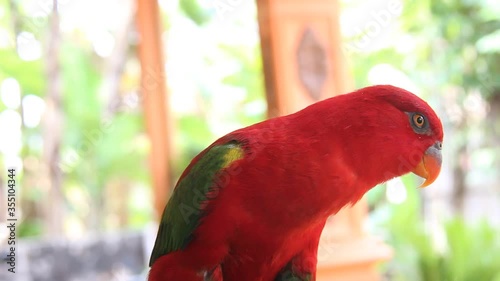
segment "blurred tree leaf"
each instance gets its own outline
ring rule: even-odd
[[[18,81],[21,86],[23,93],[28,93],[43,96],[46,85],[45,84],[43,64],[42,66],[42,60],[26,61],[21,60],[14,49],[0,49],[0,61],[2,62],[0,65],[0,80],[9,77],[13,77]]]
[[[198,25],[200,26],[205,24],[211,19],[212,15],[212,13],[208,10],[203,7],[199,4],[198,0],[180,0],[179,3],[182,12],[185,13],[188,18],[189,18]]]

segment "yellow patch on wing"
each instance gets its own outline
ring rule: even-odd
[[[231,145],[233,146],[225,153],[223,157],[224,161],[222,167],[222,168],[226,168],[227,167],[235,161],[243,158],[244,156],[244,150],[240,147],[235,145]]]

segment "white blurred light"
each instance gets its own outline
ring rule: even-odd
[[[2,131],[6,133],[9,132],[16,130],[20,130],[21,128],[21,117],[19,113],[17,111],[9,109],[6,109],[0,113],[0,127]]]
[[[416,47],[416,42],[411,35],[404,35],[399,38],[395,44],[395,48],[398,53],[404,54],[408,54],[414,51]]]
[[[177,9],[177,1],[159,0],[158,2],[161,9],[165,11],[172,11],[176,9]]]
[[[39,135],[33,135],[29,136],[26,142],[27,146],[31,149],[35,151],[42,151],[43,147],[43,138]]]
[[[447,235],[443,225],[439,222],[435,220],[431,222],[430,227],[432,235],[432,243],[437,252],[443,254],[448,252],[448,247],[449,249]]]
[[[21,149],[22,144],[21,139],[21,123],[22,123],[20,114],[16,111],[11,109],[6,109],[0,113],[0,130],[4,136],[0,138],[0,151],[5,155],[17,155]]]
[[[386,197],[389,202],[395,204],[400,204],[402,203],[406,200],[407,196],[407,192],[405,187],[401,180],[402,179],[396,178],[387,182]]]
[[[487,111],[487,105],[485,100],[484,100],[479,92],[474,92],[466,96],[464,102],[464,106],[465,110],[469,112],[473,117],[479,120],[480,120],[486,117]]]
[[[123,99],[123,102],[126,107],[125,110],[133,110],[139,107],[140,100],[141,98],[138,94],[137,92],[133,92],[126,94]]]
[[[12,109],[16,109],[19,107],[21,100],[20,102],[21,96],[21,91],[20,86],[17,80],[13,78],[8,78],[4,79],[0,86],[0,94],[2,102],[9,108]]]
[[[92,42],[94,50],[98,55],[102,57],[106,57],[110,56],[114,48],[115,44],[115,39],[112,34],[106,31],[102,32],[99,32],[95,33],[92,39]]]
[[[19,56],[22,60],[29,61],[40,59],[42,54],[42,48],[40,43],[35,37],[33,33],[22,31],[24,32],[19,33],[17,37],[17,52]]]
[[[16,155],[6,155],[4,158],[4,166],[8,168],[15,168],[17,173],[21,172],[23,169],[23,162],[22,158]],[[20,214],[17,215],[20,216]]]
[[[499,45],[500,37],[500,30],[491,33],[481,38],[476,42],[476,46],[477,50],[481,53],[494,53],[500,51],[500,43]]]
[[[0,28],[0,48],[5,48],[10,47],[14,44],[13,43],[10,36],[9,32],[5,29],[4,28]]]
[[[71,239],[77,239],[83,237],[85,232],[85,228],[81,220],[74,216],[68,216],[65,220],[63,225],[65,234]]]
[[[245,114],[249,116],[252,116],[265,115],[267,109],[267,105],[265,101],[263,100],[256,100],[245,104],[244,109]]]
[[[35,95],[30,94],[24,97],[22,101],[23,111],[23,117],[24,125],[29,128],[33,128],[39,125],[42,116],[45,109],[45,103],[43,99]]]
[[[368,77],[369,82],[374,85],[379,85],[388,84],[403,88],[418,95],[419,92],[417,87],[412,81],[405,73],[400,70],[389,64],[378,64],[373,67],[369,70]]]

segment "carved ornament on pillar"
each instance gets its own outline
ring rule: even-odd
[[[298,47],[297,52],[298,75],[301,82],[306,91],[313,100],[316,101],[320,100],[322,95],[322,88],[326,81],[328,72],[328,64],[326,51],[315,35],[313,30],[309,27],[307,27],[302,34]]]

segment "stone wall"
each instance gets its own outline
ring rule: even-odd
[[[149,257],[149,244],[146,232],[135,231],[137,232],[119,232],[111,234],[93,236],[74,241],[61,240],[57,241],[51,240],[27,240],[19,239],[16,243],[16,274],[6,271],[9,267],[4,259],[7,253],[6,244],[0,245],[0,256],[3,260],[0,264],[0,280],[33,281],[81,281],[85,280],[106,281],[126,281],[145,280],[147,273],[147,261]]]

